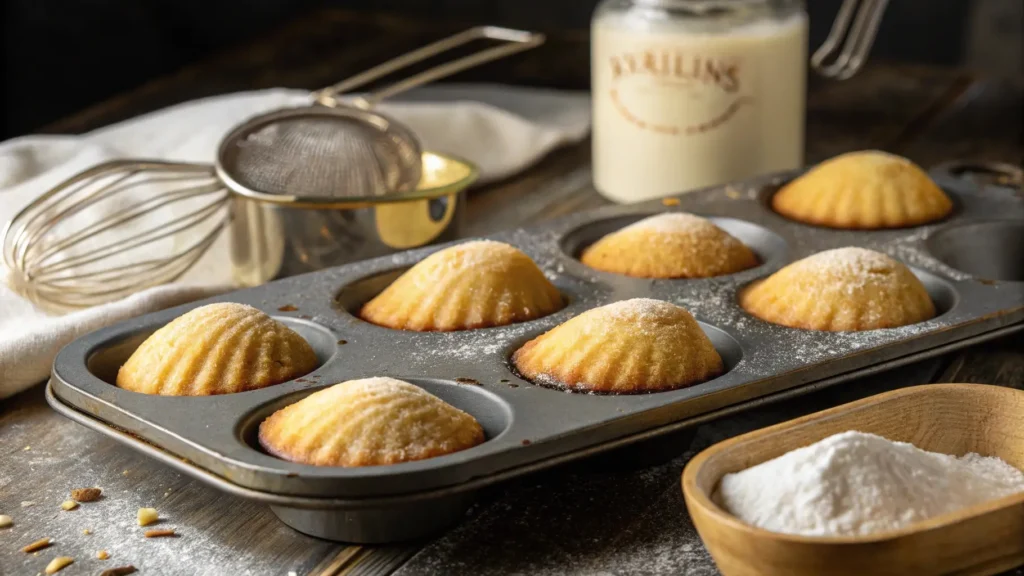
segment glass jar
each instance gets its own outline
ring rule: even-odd
[[[807,44],[807,16],[801,0],[603,0],[592,19],[591,61],[593,112],[593,169],[595,188],[606,197],[619,202],[640,201],[771,172],[797,168],[803,164]]]

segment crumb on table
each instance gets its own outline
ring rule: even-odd
[[[140,508],[137,514],[138,526],[146,526],[155,523],[159,518],[157,510],[153,508]]]

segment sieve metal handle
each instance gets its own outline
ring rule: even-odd
[[[530,49],[544,43],[544,34],[493,26],[481,26],[469,29],[400,56],[312,94],[314,100],[323,105],[334,107],[339,105],[338,96],[413,64],[476,40],[484,39],[497,40],[504,43],[437,66],[414,75],[357,99],[354,104],[361,108],[371,108],[382,100],[413,88],[488,62]]]
[[[826,40],[814,53],[811,59],[811,67],[822,76],[840,80],[848,79],[857,73],[866,61],[877,35],[881,21],[888,4],[887,0],[844,0]]]

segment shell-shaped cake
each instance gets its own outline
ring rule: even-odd
[[[495,241],[481,240],[462,243],[436,252],[409,269],[377,296],[362,306],[358,316],[369,322],[394,329],[418,331],[451,331],[500,326],[536,319],[557,311],[565,305],[558,290],[528,256],[513,246]]]
[[[118,372],[116,382],[119,387],[141,393],[180,396],[199,396],[234,393],[266,387],[300,377],[316,369],[318,362],[315,352],[302,336],[256,308],[238,303],[216,303],[197,308],[177,318],[154,333],[140,345]]]
[[[765,279],[752,284],[740,293],[740,305],[749,312],[766,321],[795,328],[831,331],[855,331],[896,327],[925,321],[935,316],[935,307],[923,284],[905,265],[881,253],[861,248],[847,247],[818,253],[788,265]]]
[[[929,177],[921,168],[905,158],[880,151],[861,151],[844,154],[825,161],[783,187],[771,198],[774,211],[792,220],[815,225],[845,229],[873,229],[896,228],[920,225],[939,220],[947,216],[953,209],[953,202]]]
[[[376,377],[343,382],[319,391],[276,412],[262,422],[259,428],[259,442],[271,455],[291,461],[318,466],[339,466],[350,467],[384,465],[426,459],[467,449],[482,443],[485,439],[482,427],[472,416],[412,384],[392,378]]]
[[[627,394],[663,391],[685,387],[716,377],[723,372],[723,361],[692,315],[685,308],[663,301],[639,298],[614,303],[587,311],[528,342],[513,354],[513,363],[520,374],[538,384],[596,393]]]
[[[580,257],[581,262],[594,269],[641,278],[702,278],[735,273],[758,265],[758,259],[748,247],[707,219],[683,212],[671,212],[648,217],[605,236],[587,248]]]

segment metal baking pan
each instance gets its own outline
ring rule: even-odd
[[[63,349],[54,363],[51,403],[62,412],[225,490],[270,503],[278,517],[300,531],[327,538],[360,542],[382,542],[418,537],[458,520],[478,487],[548,466],[654,436],[774,398],[793,395],[1004,334],[1024,327],[1024,201],[1007,187],[985,187],[938,170],[932,175],[957,203],[954,214],[942,222],[923,227],[881,231],[840,231],[788,221],[767,208],[771,193],[795,172],[687,193],[674,200],[613,207],[572,215],[545,225],[491,235],[528,253],[569,300],[566,308],[545,318],[511,326],[450,333],[421,333],[391,330],[360,321],[352,312],[410,266],[441,247],[420,249],[295,277],[137,318],[82,337]],[[725,361],[728,372],[713,380],[681,390],[634,396],[604,396],[561,392],[522,381],[509,367],[508,358],[523,342],[590,308],[641,295],[676,302],[693,312]],[[256,426],[270,413],[328,384],[379,374],[410,380],[478,418],[489,441],[471,449],[438,458],[389,466],[356,468],[315,467],[279,460],[261,451],[255,439]],[[322,365],[309,376],[260,390],[214,397],[164,397],[139,394],[111,386],[118,368],[146,336],[189,309],[215,301],[243,302],[265,310],[303,335],[317,352]],[[929,291],[940,314],[930,321],[900,328],[850,333],[804,331],[770,324],[750,316],[736,305],[736,292],[747,283],[814,252],[851,245],[881,250],[910,265]],[[649,214],[679,209],[710,217],[760,254],[762,266],[733,275],[700,280],[651,280],[630,278],[591,270],[574,258],[581,248],[606,233]]]

